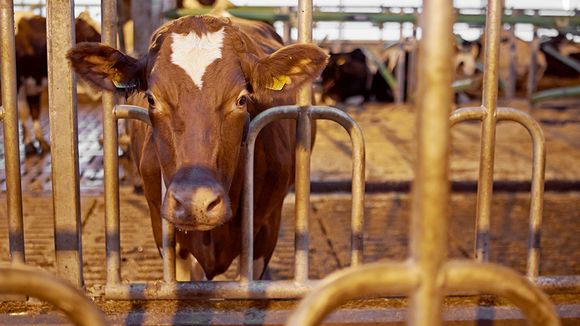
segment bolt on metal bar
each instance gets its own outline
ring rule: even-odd
[[[103,111],[103,127],[104,185],[106,246],[107,284],[116,284],[121,282],[121,262],[120,239],[120,221],[119,186],[118,157],[118,125],[115,110],[116,99],[114,94],[108,92],[104,92],[102,97]],[[102,42],[112,47],[117,47],[117,0],[102,0]]]
[[[74,44],[74,2],[69,0],[56,0],[47,2],[47,30],[49,107],[52,173],[53,202],[54,208],[56,257],[58,274],[78,287],[83,286],[80,205],[79,172],[78,157],[78,130],[76,100],[76,86],[73,72],[66,58],[66,53]]]
[[[418,109],[417,128],[417,157],[415,167],[415,180],[413,184],[413,201],[411,213],[411,235],[410,249],[412,260],[417,269],[420,283],[410,297],[410,306],[408,319],[411,325],[439,325],[442,317],[443,293],[439,275],[447,256],[448,205],[450,188],[448,175],[449,157],[448,152],[450,137],[448,111],[452,103],[451,85],[453,77],[451,36],[453,31],[454,14],[451,2],[443,0],[423,1],[424,10],[421,22],[423,37],[419,44],[418,81],[417,105]]]
[[[325,119],[334,121],[340,124],[349,134],[351,138],[352,150],[352,184],[351,188],[352,194],[351,223],[351,266],[356,266],[362,264],[363,260],[364,232],[364,206],[365,184],[365,147],[363,133],[361,129],[351,117],[346,113],[335,108],[327,107],[312,107],[310,112],[313,119]]]
[[[21,180],[18,119],[16,79],[16,65],[13,0],[0,0],[0,39],[1,65],[0,70],[1,74],[2,96],[0,103],[3,103],[2,116],[4,139],[5,170],[6,176],[6,200],[8,220],[9,240],[9,248],[12,263],[24,263],[25,259]]]
[[[489,0],[487,8],[487,15],[485,31],[485,50],[484,63],[485,67],[483,79],[483,101],[482,105],[486,112],[482,125],[482,134],[477,199],[476,230],[476,239],[475,244],[476,258],[480,261],[489,261],[489,241],[490,221],[491,203],[493,188],[493,178],[495,151],[496,115],[498,88],[499,44],[501,28],[501,17],[502,7],[501,0]]]
[[[295,273],[294,277],[296,281],[301,282],[308,280],[308,269],[309,239],[308,224],[310,212],[310,162],[312,142],[312,122],[308,112],[308,107],[311,103],[312,93],[312,85],[308,82],[300,91],[298,96],[297,103],[301,108],[297,121],[296,130],[295,171],[296,178],[295,185],[296,200],[295,235]],[[299,0],[298,25],[298,43],[312,43],[312,0]]]
[[[65,314],[69,319],[77,325],[95,326],[106,325],[104,316],[91,300],[80,291],[64,280],[40,269],[22,265],[9,267],[0,267],[0,293],[5,294],[22,294],[34,297],[50,303]]]

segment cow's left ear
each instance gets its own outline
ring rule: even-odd
[[[294,44],[280,49],[268,56],[255,61],[252,65],[250,80],[253,91],[253,95],[261,99],[268,100],[266,99],[287,98],[291,94],[297,92],[301,86],[308,82],[312,81],[318,77],[326,65],[328,57],[325,51],[313,44]]]

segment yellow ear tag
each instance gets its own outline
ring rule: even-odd
[[[288,76],[284,75],[282,75],[277,77],[273,75],[272,84],[266,88],[269,88],[267,89],[278,91],[282,90],[286,84],[290,84],[291,80]]]

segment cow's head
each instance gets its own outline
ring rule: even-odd
[[[318,76],[326,63],[327,55],[315,45],[290,45],[270,53],[281,45],[274,40],[272,30],[262,24],[257,35],[249,35],[226,19],[208,16],[182,17],[159,28],[152,37],[148,55],[138,60],[107,46],[96,43],[79,44],[69,52],[68,57],[75,71],[83,78],[99,88],[112,91],[128,88],[133,88],[147,98],[154,142],[167,190],[162,207],[162,216],[185,230],[210,230],[233,217],[228,193],[240,159],[240,147],[248,118],[273,105],[293,102],[297,89]]]

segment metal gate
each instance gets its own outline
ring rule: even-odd
[[[540,222],[541,224],[545,159],[544,138],[540,127],[531,117],[517,110],[506,108],[497,109],[499,44],[502,8],[502,0],[488,0],[486,23],[485,65],[482,107],[456,110],[448,119],[448,109],[451,105],[452,94],[450,86],[452,79],[451,52],[452,46],[450,37],[454,20],[452,2],[443,0],[425,1],[421,25],[423,34],[419,49],[418,102],[419,114],[417,126],[418,148],[413,196],[411,231],[411,255],[406,262],[386,262],[369,264],[336,272],[325,279],[302,302],[287,324],[296,326],[318,324],[333,310],[350,299],[373,296],[402,295],[410,297],[410,306],[407,318],[411,325],[433,325],[442,324],[443,296],[453,294],[493,294],[506,298],[523,310],[524,315],[535,325],[561,325],[554,307],[540,287],[551,291],[578,291],[578,277],[566,278],[538,278]],[[489,222],[491,203],[496,120],[513,120],[523,125],[532,136],[533,156],[532,197],[530,215],[530,237],[527,274],[528,279],[507,268],[488,263]],[[480,262],[447,259],[447,242],[449,183],[448,177],[450,136],[449,127],[459,121],[482,119],[482,133],[476,228],[476,256]]]
[[[117,120],[127,118],[148,121],[148,113],[142,108],[116,104],[111,94],[103,96],[105,176],[107,278],[104,297],[115,299],[256,298],[298,298],[314,288],[320,289],[305,299],[294,321],[298,326],[307,320],[318,321],[332,308],[349,298],[361,295],[411,295],[411,320],[416,324],[427,325],[441,318],[442,294],[463,294],[485,292],[506,296],[521,306],[532,320],[556,324],[553,308],[545,296],[527,280],[506,268],[495,265],[461,261],[446,262],[447,205],[449,191],[447,174],[449,126],[463,120],[478,119],[483,121],[482,152],[478,212],[478,257],[486,258],[496,120],[513,120],[521,123],[530,131],[534,145],[534,166],[528,275],[537,286],[550,293],[580,292],[580,277],[538,277],[538,250],[542,205],[545,152],[541,129],[531,118],[511,109],[496,109],[497,89],[497,61],[501,6],[499,0],[489,0],[487,18],[486,70],[483,107],[457,111],[448,119],[447,115],[450,104],[450,63],[444,60],[450,56],[451,46],[445,47],[453,22],[453,11],[448,0],[425,1],[423,13],[423,47],[430,50],[420,52],[420,62],[438,63],[434,68],[420,65],[419,92],[420,105],[424,110],[420,118],[420,143],[414,195],[411,259],[400,263],[376,263],[358,266],[362,261],[364,185],[364,143],[361,130],[350,117],[337,109],[311,106],[309,90],[302,92],[297,106],[275,107],[253,118],[248,135],[241,263],[241,280],[237,282],[175,282],[174,228],[163,220],[163,282],[132,284],[122,283],[120,275],[121,266],[117,142]],[[57,274],[79,288],[83,286],[82,263],[82,245],[80,229],[76,107],[74,79],[64,54],[73,44],[73,2],[69,0],[50,0],[48,4],[50,126],[51,134]],[[253,148],[255,139],[262,128],[276,119],[295,119],[297,123],[296,172],[296,250],[295,279],[284,281],[255,281],[252,274],[253,226],[253,173]],[[311,123],[318,119],[330,119],[342,125],[351,136],[353,148],[353,188],[351,258],[352,269],[344,270],[322,281],[308,280],[308,233]],[[0,10],[2,25],[2,76],[5,136],[10,252],[13,264],[25,263],[17,126],[12,0],[2,0]],[[116,0],[102,0],[103,43],[116,45]],[[299,4],[299,42],[311,42],[312,0],[302,0]],[[316,298],[334,299],[324,308]],[[352,289],[357,284],[359,292]]]

